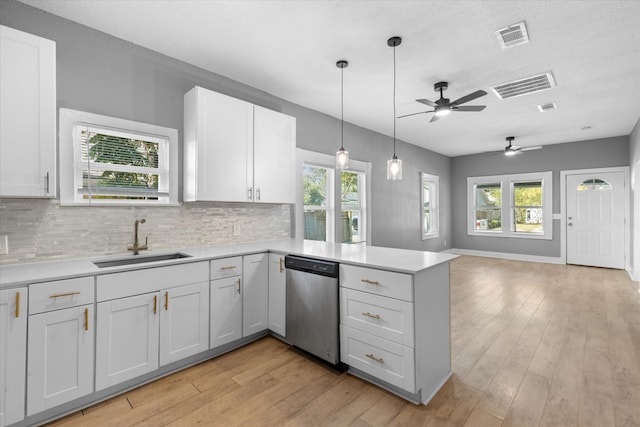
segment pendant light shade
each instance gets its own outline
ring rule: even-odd
[[[398,159],[396,155],[396,78],[396,69],[395,48],[401,44],[401,37],[390,37],[387,42],[388,46],[393,47],[393,157],[387,163],[387,180],[402,180],[402,160]]]
[[[344,70],[348,65],[348,61],[344,60],[339,60],[341,61],[337,61],[336,66],[341,69],[341,145],[340,149],[336,153],[336,169],[348,169],[349,165],[349,153],[344,148],[344,101],[343,103],[344,87],[343,80]]]

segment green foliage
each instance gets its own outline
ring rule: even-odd
[[[327,169],[305,165],[303,169],[303,204],[309,206],[326,206]]]

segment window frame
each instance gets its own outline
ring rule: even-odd
[[[331,202],[327,209],[331,214],[327,222],[327,242],[337,242],[342,240],[342,224],[341,217],[342,213],[341,196],[341,171],[364,173],[365,183],[365,188],[363,192],[362,204],[364,224],[364,241],[354,244],[369,245],[371,241],[371,163],[350,159],[348,169],[340,170],[335,168],[335,156],[297,148],[296,153],[296,188],[295,227],[295,237],[303,240],[304,236],[303,172],[303,165],[308,164],[314,166],[326,168],[333,171],[333,185],[331,189]]]
[[[439,200],[440,191],[439,184],[439,176],[423,172],[420,175],[420,188],[421,194],[420,198],[421,202],[421,212],[420,216],[421,220],[421,239],[424,240],[439,238],[439,230],[440,220],[439,215],[440,211],[439,209],[440,205]],[[425,202],[424,197],[424,190],[425,183],[429,184],[430,188],[433,188],[434,198],[430,193],[430,204],[429,208],[430,214],[430,220],[433,226],[432,231],[428,232],[425,229],[425,219],[424,206]]]
[[[553,236],[553,172],[549,171],[528,173],[474,177],[467,177],[467,235],[473,236],[511,238],[538,239],[552,240]],[[514,189],[517,182],[534,182],[540,180],[542,187],[542,204],[543,232],[531,232],[515,231],[515,209],[523,207],[515,205]],[[475,229],[476,215],[476,185],[501,183],[501,231],[487,230],[479,230]]]
[[[178,133],[176,129],[69,109],[61,108],[59,113],[60,184],[60,204],[68,206],[175,206],[179,205],[178,198]],[[81,153],[80,144],[77,137],[76,132],[78,126],[87,126],[111,132],[147,136],[152,139],[164,141],[160,144],[165,148],[162,159],[168,171],[163,179],[168,179],[168,193],[155,199],[142,200],[128,199],[103,199],[83,198],[83,191],[78,191],[79,179],[82,180],[82,172],[78,170]],[[123,191],[122,195],[131,195],[131,192]]]

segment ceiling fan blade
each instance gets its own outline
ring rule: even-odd
[[[482,106],[478,105],[480,106],[460,106],[454,107],[453,106],[452,111],[459,111],[474,112],[478,112],[483,110],[487,107],[486,106]]]
[[[434,102],[426,99],[417,99],[416,101],[429,106],[434,107],[434,108],[438,106],[439,105]]]
[[[430,111],[425,111],[414,113],[409,114],[400,116],[396,117],[398,118],[402,118],[417,115],[422,114],[435,112],[432,110]]]
[[[477,91],[470,94],[460,98],[452,102],[451,105],[458,105],[463,104],[470,101],[485,95],[488,93],[482,90]]]
[[[520,149],[520,151],[528,151],[541,149],[544,147],[542,146],[534,146],[530,147],[525,147]]]
[[[440,116],[436,115],[435,115],[431,118],[430,123],[431,123],[436,121],[440,119]]]

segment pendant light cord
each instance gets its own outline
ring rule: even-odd
[[[393,49],[393,119],[393,142],[394,150],[393,148],[394,153],[393,158],[397,158],[396,153],[396,47],[394,44]]]
[[[344,71],[344,67],[342,67],[341,70],[341,151],[344,151],[343,140],[344,142],[344,100],[343,102],[344,94],[343,85]]]

